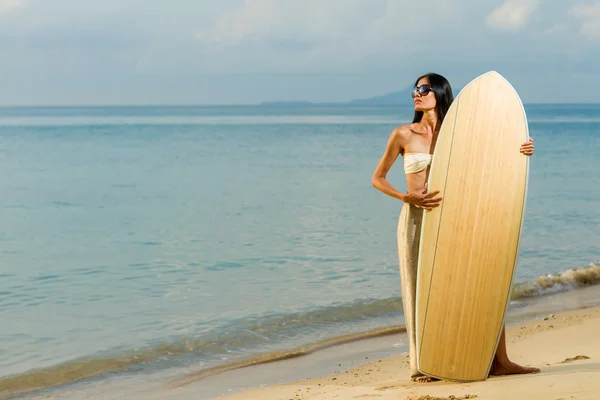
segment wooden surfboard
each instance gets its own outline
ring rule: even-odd
[[[508,81],[493,70],[475,79],[462,90],[452,104],[442,125],[433,155],[428,184],[429,191],[440,190],[443,198],[440,206],[424,213],[420,243],[417,285],[416,326],[418,368],[424,375],[455,381],[474,381],[487,379],[504,322],[516,268],[527,192],[529,158],[520,152],[520,145],[528,140],[527,118],[520,98]]]

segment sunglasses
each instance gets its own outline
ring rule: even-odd
[[[413,98],[417,96],[418,93],[419,95],[420,96],[427,96],[430,92],[434,91],[433,90],[430,85],[426,84],[423,84],[423,85],[416,87],[412,90],[412,96]]]

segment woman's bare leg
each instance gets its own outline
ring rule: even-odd
[[[499,342],[490,373],[490,375],[498,376],[499,375],[522,374],[537,373],[541,371],[538,368],[526,367],[517,364],[509,360],[506,345],[506,330],[504,326]]]

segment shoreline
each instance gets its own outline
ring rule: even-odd
[[[350,309],[355,314],[363,314],[369,318],[358,319],[345,331],[339,327],[321,336],[317,335],[305,343],[296,343],[289,346],[279,346],[246,356],[231,357],[229,353],[223,353],[219,361],[215,359],[204,365],[191,363],[181,367],[175,362],[173,368],[164,364],[160,367],[152,365],[160,356],[171,357],[170,351],[179,352],[182,345],[189,346],[189,343],[167,342],[156,347],[149,347],[140,351],[84,357],[51,367],[31,370],[25,373],[0,378],[0,398],[12,394],[32,395],[42,392],[52,392],[84,386],[88,383],[123,376],[133,380],[150,379],[149,375],[162,377],[175,375],[178,381],[185,383],[228,371],[302,356],[347,342],[380,336],[386,333],[401,333],[403,320],[400,297],[384,299],[359,301],[355,304],[346,304],[339,309],[317,310],[308,316],[300,314],[288,315],[287,319],[297,319],[333,321],[337,320],[340,312],[346,312]],[[586,289],[597,287],[600,292],[600,263],[591,263],[586,267],[570,269],[557,274],[547,275],[514,284],[506,320],[507,325],[533,318],[545,312],[557,312],[585,306]],[[214,342],[192,342],[192,348],[201,349],[204,344],[213,348]],[[591,296],[592,304],[600,304],[592,301],[600,296]],[[244,327],[251,334],[253,327]],[[356,321],[360,324],[367,322],[364,326],[356,326]],[[131,376],[134,370],[138,376]]]
[[[246,393],[250,393],[257,388],[286,386],[294,382],[298,384],[307,379],[325,379],[358,368],[376,359],[386,361],[396,358],[406,358],[407,340],[405,333],[391,333],[372,338],[365,338],[319,349],[301,356],[232,369],[201,378],[193,376],[200,371],[188,371],[184,374],[161,374],[137,376],[122,376],[49,389],[29,394],[18,398],[37,399],[57,398],[77,400],[87,398],[103,399],[176,398],[200,400],[205,399],[228,398],[224,396]],[[519,327],[542,322],[543,318],[553,314],[585,311],[600,306],[600,284],[575,290],[547,295],[535,299],[522,306],[515,307],[509,310],[506,323],[509,334]],[[508,346],[509,356],[516,362],[513,342],[509,340]],[[402,372],[399,365],[397,371],[396,378],[402,379]]]

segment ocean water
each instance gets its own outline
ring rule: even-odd
[[[150,107],[0,108],[0,258],[0,395],[66,384],[88,378],[161,370],[200,370],[228,365],[269,352],[281,352],[402,324],[399,275],[395,235],[401,203],[373,189],[369,181],[394,126],[409,122],[412,114],[409,107],[242,106],[238,107]],[[527,207],[512,306],[536,296],[600,282],[600,105],[525,105],[537,151],[531,160]],[[403,191],[405,182],[399,162],[388,176],[393,185]]]

